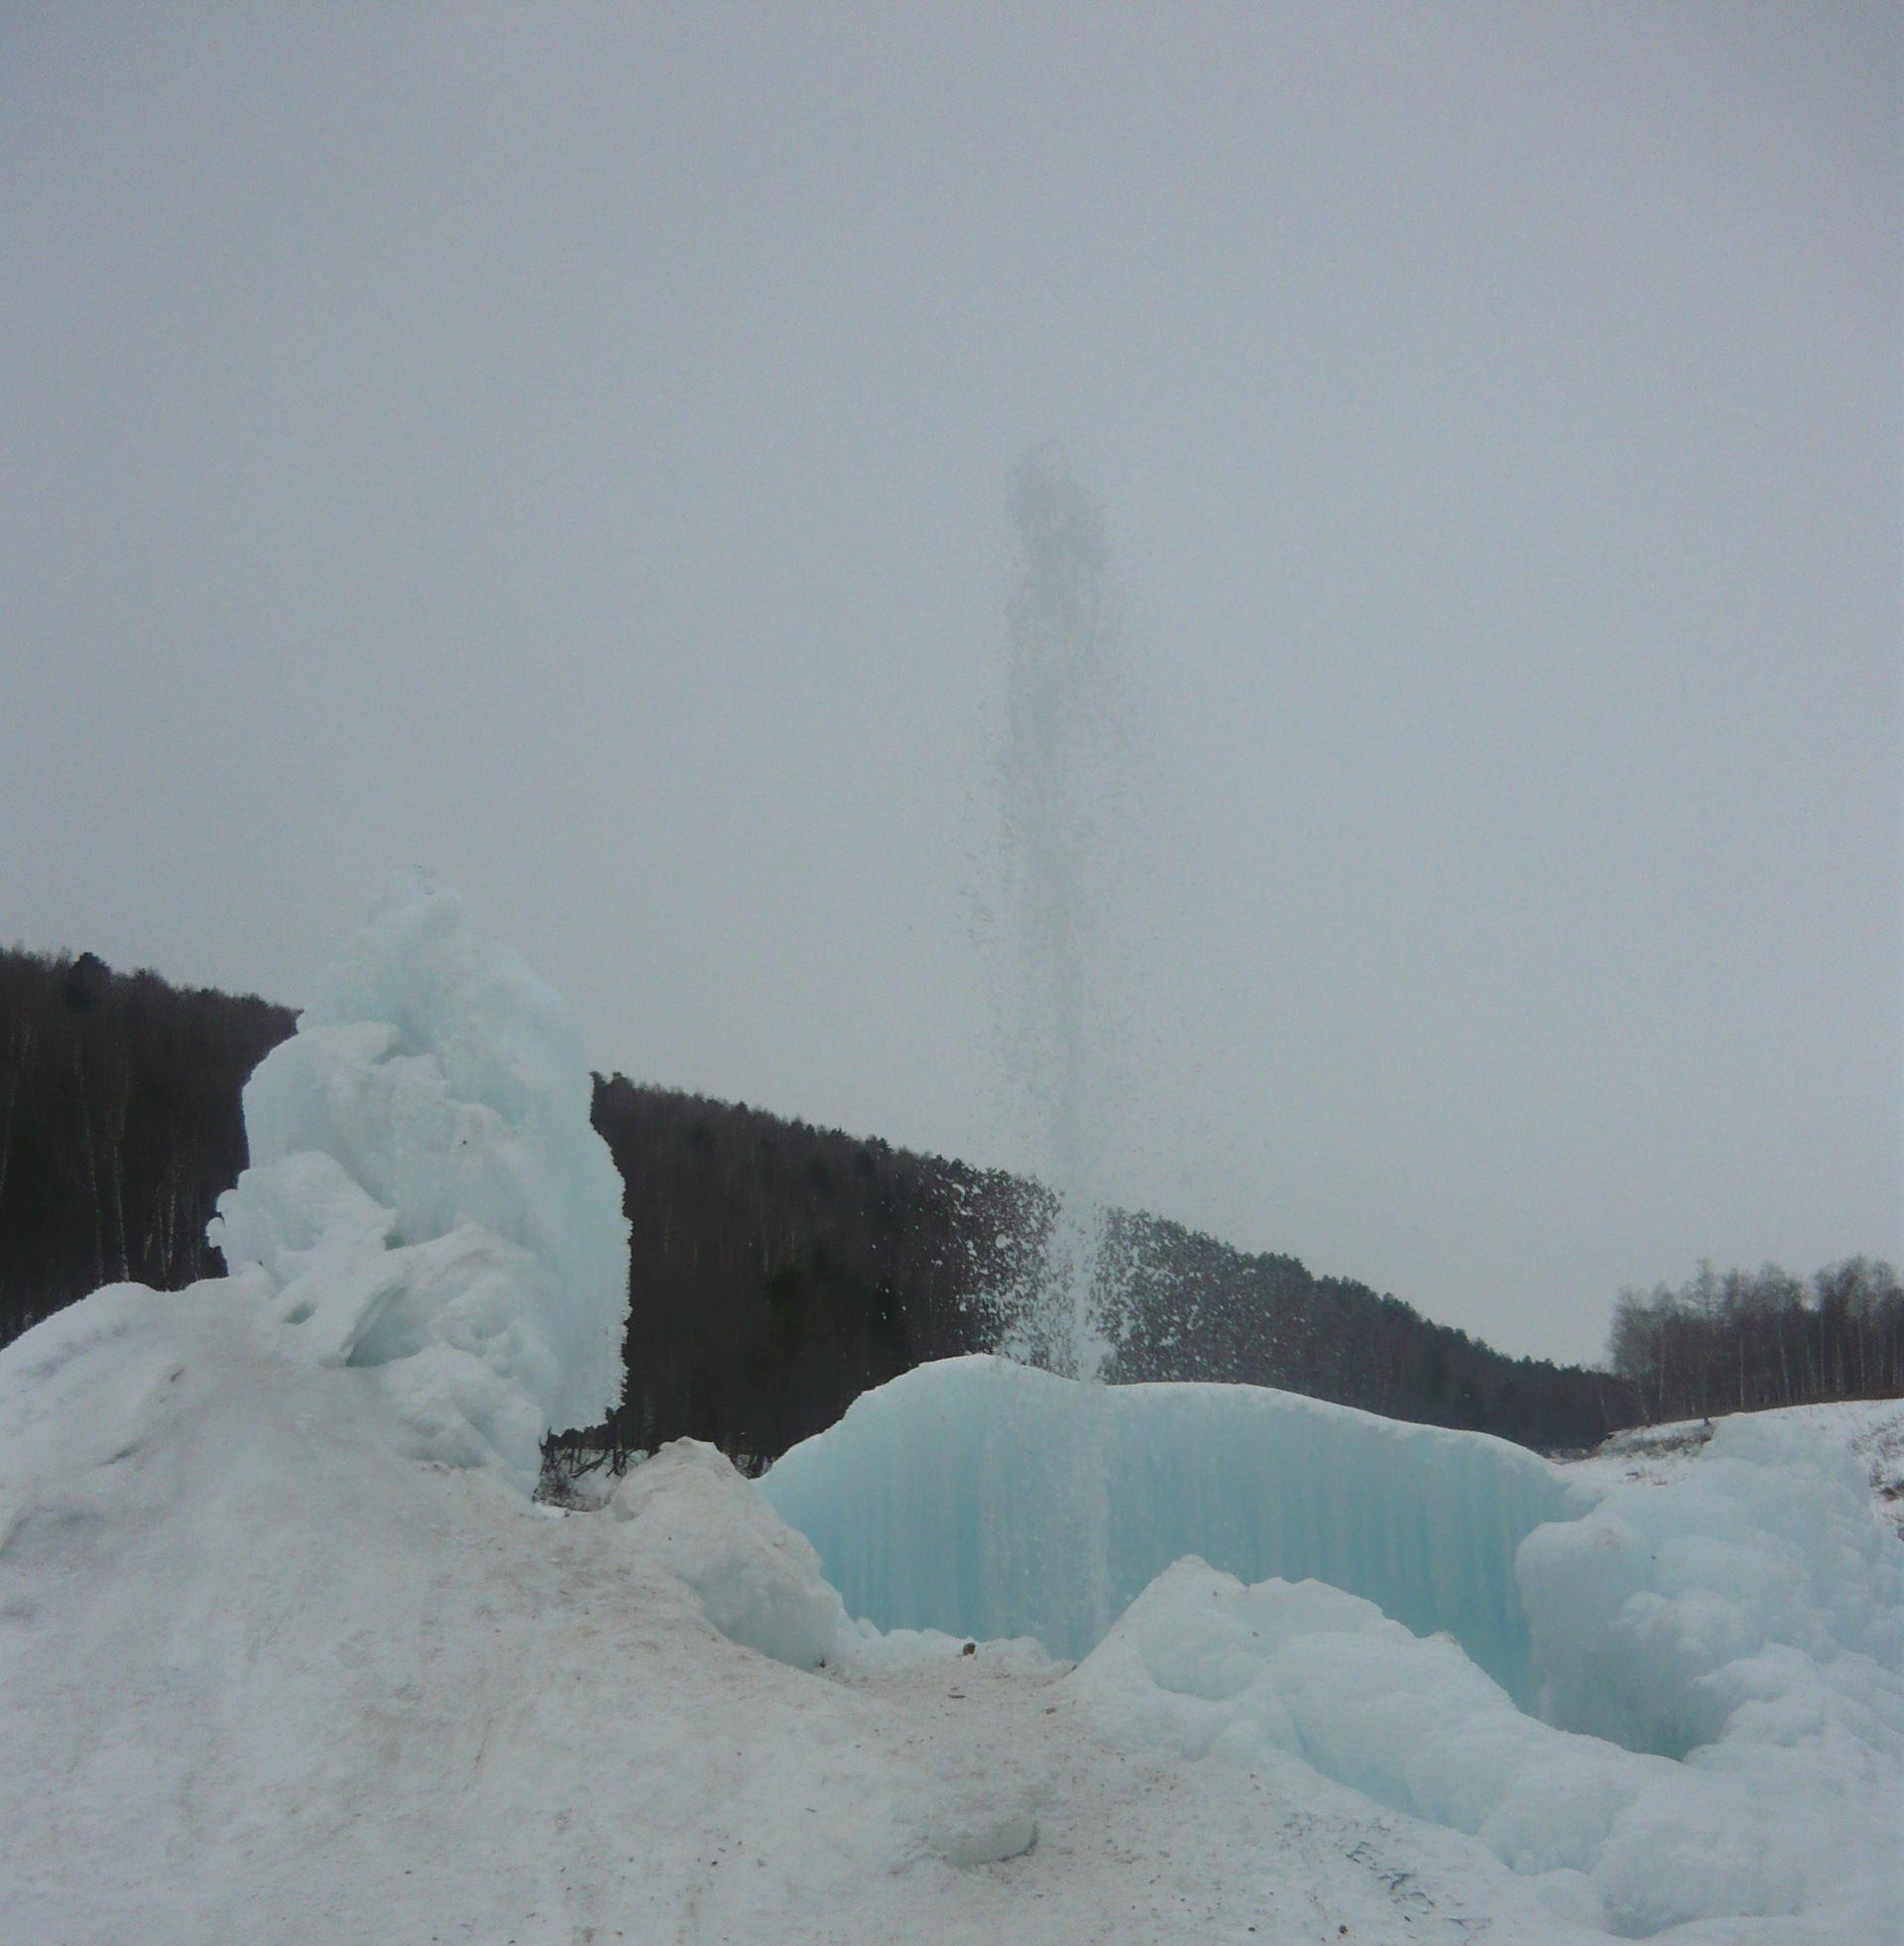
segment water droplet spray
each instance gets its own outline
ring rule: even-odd
[[[1010,1059],[1039,1125],[1049,1196],[1027,1282],[1005,1303],[1003,1343],[1009,1354],[1087,1383],[1102,1379],[1113,1356],[1118,1293],[1107,1258],[1103,1153],[1108,1104],[1104,1044],[1110,1025],[1101,975],[1113,939],[1128,740],[1103,520],[1055,446],[1029,452],[1011,474],[1010,502],[1016,555],[1006,642],[1006,694],[997,769],[1001,909],[1012,993]]]

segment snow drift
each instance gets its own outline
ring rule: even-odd
[[[599,1422],[620,1399],[629,1250],[620,1176],[590,1118],[592,1081],[568,1005],[508,950],[477,936],[456,894],[402,883],[319,981],[295,1034],[262,1060],[243,1092],[250,1165],[219,1202],[210,1237],[279,1328],[275,1342],[291,1358],[380,1368],[419,1456],[459,1465],[492,1463],[526,1491],[534,1487],[545,1431]]]

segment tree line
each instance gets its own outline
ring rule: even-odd
[[[760,1461],[833,1422],[860,1392],[925,1360],[998,1345],[1035,1273],[1057,1205],[1042,1184],[691,1096],[638,1086],[618,1077],[598,1084],[594,1114],[624,1175],[633,1230],[627,1400],[609,1424],[564,1443],[640,1450],[686,1431]],[[1110,1380],[1220,1380],[1279,1387],[1396,1416],[1494,1433],[1548,1450],[1587,1448],[1639,1415],[1629,1390],[1606,1374],[1507,1357],[1351,1279],[1313,1277],[1294,1257],[1252,1256],[1150,1215],[1113,1211],[1103,1252],[1117,1335]]]
[[[610,1421],[559,1443],[627,1452],[686,1434],[711,1440],[756,1468],[836,1419],[858,1394],[925,1360],[999,1345],[1035,1275],[1056,1202],[1040,1183],[617,1077],[596,1077],[593,1114],[621,1171],[632,1232],[626,1398]],[[0,952],[0,1343],[101,1283],[124,1277],[175,1289],[224,1268],[202,1234],[217,1198],[246,1162],[239,1090],[253,1065],[296,1026],[292,1012],[255,998],[171,987],[153,973],[116,974],[90,954],[51,956]],[[1704,1387],[1690,1410],[1725,1409],[1733,1340],[1688,1336],[1676,1296],[1664,1334],[1636,1335],[1633,1317],[1654,1318],[1656,1300],[1622,1298],[1610,1373],[1509,1357],[1352,1279],[1314,1276],[1294,1257],[1248,1254],[1149,1214],[1112,1212],[1102,1249],[1117,1336],[1110,1378],[1225,1380],[1275,1386],[1404,1418],[1495,1433],[1547,1451],[1582,1449]],[[1812,1339],[1787,1326],[1783,1354],[1802,1398],[1898,1389],[1895,1324],[1887,1363],[1843,1320],[1885,1311],[1865,1284],[1807,1297]],[[1748,1388],[1747,1403],[1785,1402]]]
[[[1119,1214],[1113,1234],[1129,1257],[1127,1331],[1117,1353],[1116,1376],[1122,1379],[1234,1379],[1285,1389],[1400,1418],[1491,1433],[1549,1452],[1586,1450],[1638,1417],[1637,1401],[1623,1383],[1605,1372],[1502,1354],[1459,1329],[1429,1321],[1406,1302],[1346,1277],[1314,1276],[1293,1256],[1250,1255],[1164,1219]]]
[[[1632,1389],[1648,1421],[1667,1421],[1740,1410],[1858,1398],[1896,1397],[1904,1390],[1904,1287],[1891,1265],[1857,1256],[1802,1279],[1776,1265],[1718,1273],[1709,1261],[1678,1288],[1660,1284],[1649,1293],[1624,1288],[1615,1302],[1608,1346],[1610,1368]]]
[[[43,956],[16,950],[0,952],[0,1344],[102,1283],[130,1279],[167,1289],[179,1287],[224,1268],[203,1235],[217,1198],[246,1162],[239,1090],[252,1068],[296,1024],[292,1012],[251,997],[172,987],[153,972],[113,973],[93,954]]]

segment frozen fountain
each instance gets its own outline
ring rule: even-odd
[[[536,1484],[545,1431],[598,1422],[621,1399],[629,1256],[620,1174],[590,1120],[592,1084],[573,1011],[515,954],[479,935],[455,893],[399,877],[369,921],[322,974],[294,1035],[269,1052],[245,1085],[243,1104],[250,1164],[220,1202],[209,1235],[256,1305],[257,1327],[281,1354],[310,1365],[375,1369],[418,1456],[453,1466],[491,1466],[527,1492]]]

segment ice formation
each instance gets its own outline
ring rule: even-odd
[[[1368,1599],[1418,1633],[1451,1632],[1480,1665],[1519,1698],[1532,1701],[1529,1633],[1512,1574],[1516,1547],[1540,1524],[1583,1513],[1588,1501],[1541,1457],[1497,1439],[1403,1423],[1289,1394],[1225,1385],[1087,1386],[992,1358],[970,1357],[922,1367],[858,1399],[837,1425],[783,1455],[761,1484],[777,1513],[808,1535],[851,1611],[883,1628],[933,1628],[977,1637],[1033,1636],[1058,1655],[1081,1657],[1146,1584],[1182,1555],[1194,1554],[1247,1580],[1316,1578]]]
[[[681,1438],[632,1468],[605,1502],[617,1521],[632,1522],[626,1537],[643,1562],[690,1588],[707,1620],[726,1638],[798,1669],[843,1668],[860,1675],[898,1675],[977,1653],[971,1639],[936,1630],[881,1630],[865,1619],[852,1621],[805,1534],[783,1521],[726,1456],[705,1442]],[[986,1641],[986,1668],[1019,1675],[1052,1676],[1061,1668],[1033,1639]]]
[[[1391,1808],[1474,1837],[1538,1887],[1557,1917],[1633,1938],[1694,1921],[1811,1916],[1791,1937],[1899,1938],[1904,1908],[1894,1851],[1904,1820],[1904,1548],[1880,1520],[1855,1466],[1799,1425],[1728,1420],[1681,1483],[1616,1490],[1598,1505],[1539,1458],[1480,1436],[1399,1424],[1286,1396],[1224,1386],[1089,1387],[978,1358],[920,1370],[860,1400],[836,1427],[791,1452],[763,1482],[768,1499],[812,1537],[849,1607],[882,1623],[1030,1634],[1084,1659],[1067,1687],[1112,1746],[1273,1769],[1299,1763]]]
[[[627,1307],[628,1238],[619,1173],[590,1121],[591,1084],[576,1024],[565,1002],[509,951],[478,936],[455,893],[402,883],[322,977],[294,1036],[274,1049],[252,1074],[242,1097],[251,1164],[221,1200],[210,1233],[234,1274],[249,1278],[286,1354],[323,1364],[378,1366],[420,1455],[455,1465],[492,1463],[527,1490],[535,1484],[544,1431],[600,1421],[621,1397],[621,1340]]]
[[[1866,1485],[1813,1435],[1741,1419],[1726,1423],[1684,1483],[1622,1491],[1583,1520],[1538,1527],[1519,1548],[1544,1710],[1570,1729],[1525,1714],[1449,1640],[1420,1640],[1370,1604],[1315,1582],[1244,1585],[1196,1560],[1182,1560],[1145,1590],[1075,1675],[1076,1690],[1113,1742],[1262,1766],[1293,1757],[1396,1809],[1476,1836],[1513,1870],[1545,1880],[1557,1909],[1629,1938],[1700,1920],[1828,1914],[1840,1938],[1893,1939],[1904,1913],[1895,1849],[1904,1824],[1904,1680],[1900,1680],[1904,1551],[1873,1515]]]

